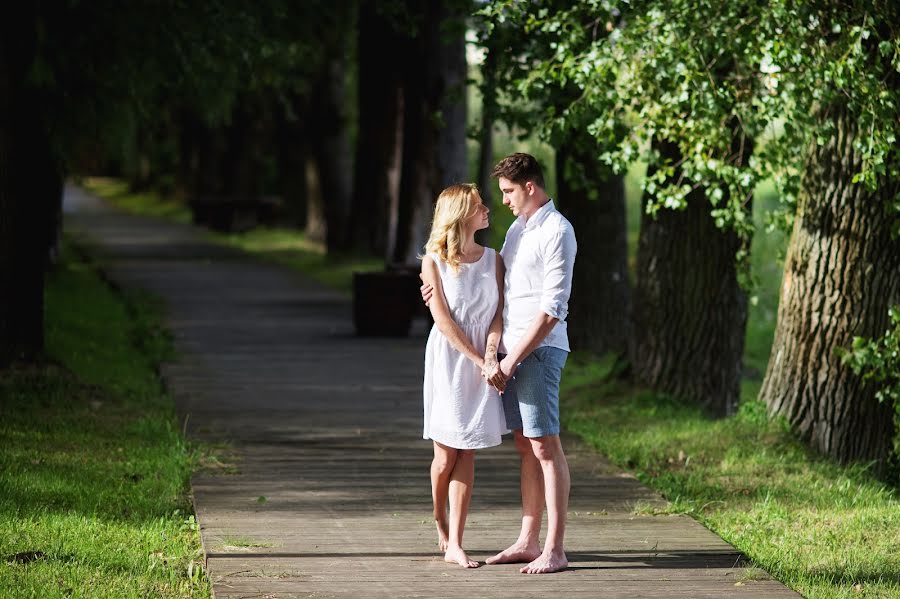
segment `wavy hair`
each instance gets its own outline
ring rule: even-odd
[[[473,198],[478,192],[477,186],[473,184],[457,184],[446,188],[439,194],[435,207],[429,239],[425,245],[426,253],[436,253],[440,259],[451,267],[454,272],[458,272],[461,264],[461,249],[463,241],[463,223],[465,219],[473,214]]]

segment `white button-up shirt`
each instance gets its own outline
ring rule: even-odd
[[[574,263],[577,247],[574,231],[570,222],[555,208],[551,199],[540,208],[526,221],[524,216],[519,216],[508,229],[501,253],[506,268],[505,281],[505,301],[503,317],[503,333],[500,350],[504,354],[514,349],[538,314],[543,312],[555,318],[559,321],[539,346],[555,347],[566,351],[570,350],[565,319],[568,313],[568,300],[570,296]]]

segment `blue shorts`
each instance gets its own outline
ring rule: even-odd
[[[537,348],[520,363],[509,381],[502,396],[507,425],[510,430],[522,429],[525,437],[534,438],[559,434],[559,388],[562,370],[568,357],[568,352],[554,347],[545,346]]]

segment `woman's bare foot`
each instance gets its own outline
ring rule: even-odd
[[[568,561],[564,552],[546,552],[546,551],[520,570],[520,572],[526,574],[541,574],[557,572],[567,569]]]
[[[486,563],[491,564],[520,563],[527,563],[537,559],[541,554],[540,548],[536,543],[533,545],[524,544],[517,541],[510,547],[494,556],[487,558]]]
[[[446,551],[444,558],[446,562],[455,563],[464,568],[477,568],[481,565],[476,561],[470,560],[464,550],[458,546],[451,546]]]
[[[438,536],[438,544],[440,552],[446,552],[449,544],[448,539],[448,524],[445,518],[443,521],[439,520],[436,520],[436,524]]]

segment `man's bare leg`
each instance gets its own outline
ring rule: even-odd
[[[564,538],[570,486],[570,476],[567,461],[558,435],[530,439],[534,455],[539,461],[543,476],[545,492],[545,498],[548,515],[548,531],[543,551],[540,555],[519,571],[529,574],[539,574],[555,572],[563,570],[569,565],[564,548]]]
[[[479,563],[469,559],[462,547],[463,535],[474,483],[474,472],[475,454],[474,450],[458,450],[455,465],[451,474],[449,486],[449,499],[450,513],[448,546],[445,553],[445,561],[457,564],[465,568],[477,568]]]
[[[520,483],[522,498],[522,525],[519,537],[509,548],[486,560],[486,564],[518,563],[532,562],[541,555],[539,537],[545,501],[544,478],[540,463],[534,454],[530,440],[523,435],[520,428],[514,432],[516,447],[521,459],[520,476]]]
[[[443,445],[434,441],[434,456],[431,466],[431,479],[433,503],[433,512],[438,534],[438,543],[440,551],[446,552],[448,545],[448,523],[447,510],[448,494],[451,475],[457,459],[457,450]]]

